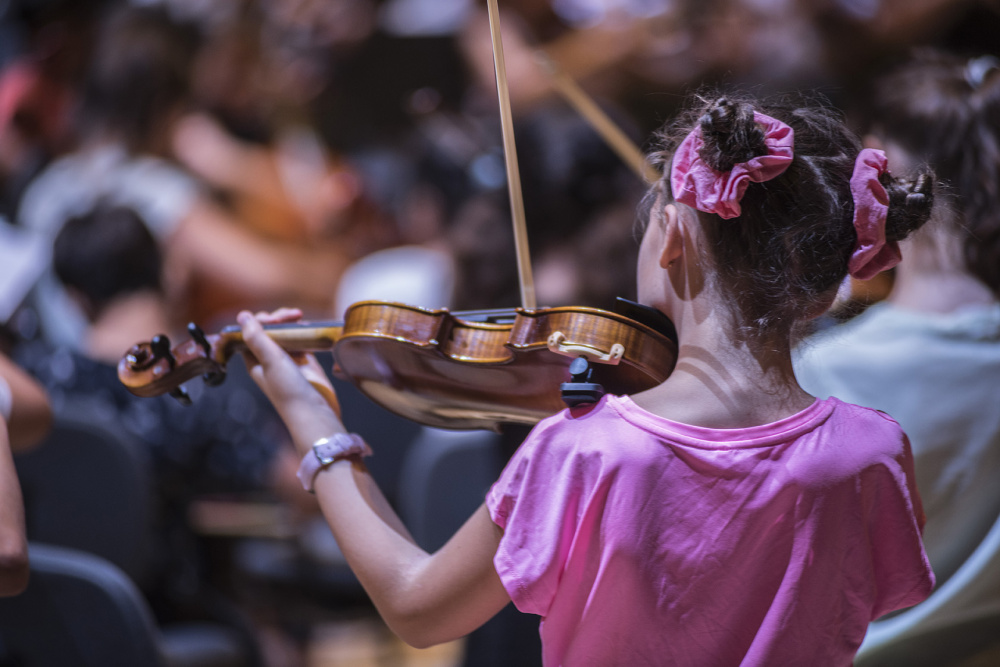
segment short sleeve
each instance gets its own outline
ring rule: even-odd
[[[890,612],[912,606],[926,599],[934,588],[935,578],[923,546],[921,534],[925,520],[921,502],[914,479],[913,459],[909,443],[905,436],[900,434],[903,440],[901,451],[895,458],[891,467],[876,471],[880,476],[888,472],[891,478],[873,485],[877,490],[871,502],[869,529],[876,586],[876,594],[872,614],[873,619]]]
[[[505,531],[493,560],[497,572],[516,607],[523,612],[546,616],[553,598],[573,540],[578,530],[580,500],[584,495],[587,484],[572,446],[572,439],[562,435],[558,416],[548,423],[544,422],[531,433],[512,458],[487,495],[487,506],[494,522]]]

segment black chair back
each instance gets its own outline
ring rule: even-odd
[[[165,664],[159,645],[159,634],[145,600],[132,581],[117,567],[101,558],[73,549],[30,543],[31,578],[27,590],[18,596],[0,599],[0,665],[16,665],[26,667],[49,667],[57,665],[72,665],[80,667],[157,667]]]
[[[139,448],[110,425],[106,425],[82,404],[72,404],[56,413],[52,431],[41,445],[30,451],[16,456],[15,462],[24,500],[28,540],[77,549],[100,556],[114,564],[141,586],[148,565],[152,494],[148,463]]]

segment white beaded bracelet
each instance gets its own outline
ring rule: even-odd
[[[314,443],[311,449],[303,458],[298,470],[297,475],[305,490],[314,493],[314,481],[316,476],[320,471],[336,461],[356,455],[369,456],[373,453],[371,449],[359,435],[355,434],[338,433],[327,437],[321,438]]]

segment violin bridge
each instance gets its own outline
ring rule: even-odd
[[[607,353],[590,345],[567,343],[565,334],[559,331],[551,333],[547,340],[547,347],[552,352],[568,356],[577,357],[581,356],[592,362],[617,365],[624,355],[624,346],[619,343],[613,344]]]

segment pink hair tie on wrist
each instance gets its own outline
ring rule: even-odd
[[[850,184],[854,202],[854,216],[853,223],[857,233],[857,241],[849,261],[848,268],[851,277],[861,280],[868,280],[880,272],[892,268],[901,260],[901,254],[896,241],[886,241],[885,229],[889,200],[885,189],[878,179],[880,175],[888,172],[888,163],[884,151],[864,148],[858,155]]]
[[[754,122],[764,130],[764,141],[769,153],[735,165],[728,172],[721,172],[712,168],[701,159],[700,152],[704,145],[700,126],[695,128],[682,142],[675,153],[671,174],[671,185],[675,200],[704,212],[716,214],[725,219],[737,218],[741,213],[740,203],[749,182],[765,182],[782,174],[789,166],[793,158],[794,132],[787,124],[758,112],[754,112]]]

